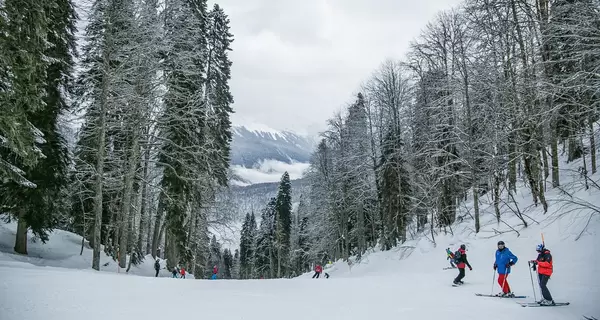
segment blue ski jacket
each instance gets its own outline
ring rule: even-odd
[[[506,247],[501,250],[497,249],[495,257],[496,258],[495,265],[497,269],[498,274],[510,274],[510,268],[509,263],[516,264],[518,258],[509,250],[510,249]]]

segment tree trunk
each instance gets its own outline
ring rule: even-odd
[[[157,256],[157,251],[161,236],[162,221],[163,209],[165,197],[161,191],[159,197],[159,201],[154,224],[154,231],[152,241],[152,250],[151,254],[155,260]]]
[[[17,253],[26,255],[28,254],[27,249],[27,239],[28,227],[26,222],[25,217],[26,212],[24,210],[20,210],[19,212],[17,228],[14,250]]]
[[[558,141],[555,124],[553,124],[552,132],[551,149],[552,174],[552,183],[554,188],[560,186],[559,166],[558,155]]]
[[[132,213],[132,202],[136,169],[139,162],[139,128],[133,128],[132,140],[131,142],[129,155],[127,161],[127,171],[125,175],[123,198],[123,206],[121,212],[121,231],[119,243],[119,264],[121,268],[125,268],[128,250],[128,242],[130,234],[130,228]]]
[[[495,213],[496,214],[497,222],[500,223],[500,221],[501,215],[499,203],[500,205],[500,178],[497,172],[494,175],[494,197],[493,197]]]
[[[588,119],[590,138],[590,145],[591,165],[592,175],[596,173],[597,172],[596,153],[596,145],[593,126],[594,122],[593,123],[592,119]]]
[[[96,168],[96,176],[94,202],[95,216],[93,230],[93,253],[92,268],[99,271],[100,267],[101,234],[103,207],[103,192],[105,151],[106,137],[106,115],[109,90],[109,84],[108,75],[110,71],[108,51],[105,51],[103,55],[103,67],[105,74],[102,78],[102,88],[100,106],[100,113],[98,127],[99,132]]]

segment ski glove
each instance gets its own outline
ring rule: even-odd
[[[469,267],[469,270],[472,271],[473,270],[472,267]]]
[[[498,269],[497,268],[497,264],[494,264],[493,267],[494,270]]]
[[[515,264],[515,263],[511,261],[512,262],[509,262],[506,266],[506,268],[509,268]]]

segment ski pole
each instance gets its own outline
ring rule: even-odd
[[[535,302],[536,301],[537,301],[536,293],[533,278],[532,271],[531,262],[528,262],[529,266],[529,271],[531,280],[532,288]]]
[[[491,294],[489,295],[493,295],[493,290],[495,282],[496,271],[494,268],[493,277],[492,285],[491,290]]]

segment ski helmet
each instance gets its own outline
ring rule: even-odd
[[[466,245],[465,244],[461,244],[460,248],[464,250],[466,250]]]
[[[540,252],[544,250],[545,248],[543,244],[539,244],[538,246],[537,244],[536,251]]]
[[[497,245],[505,245],[504,241],[498,241]]]

